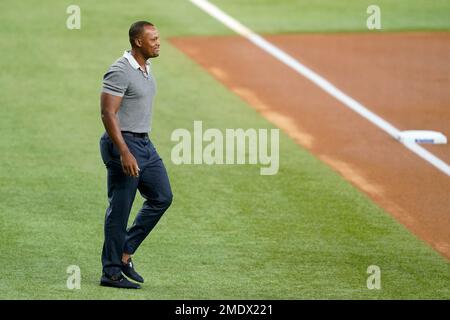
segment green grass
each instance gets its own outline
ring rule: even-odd
[[[382,30],[387,31],[426,30],[450,30],[450,0],[444,0],[376,0],[316,0],[312,1],[300,0],[285,0],[281,1],[263,0],[214,0],[213,2],[225,11],[255,31],[271,34],[301,32],[318,32],[367,31],[366,21],[369,16],[367,9],[370,4],[380,6]]]
[[[168,36],[226,34],[227,30],[186,1],[140,1],[132,5],[119,1],[98,2],[78,1],[82,11],[82,30],[70,31],[65,28],[66,8],[72,1],[4,1],[0,23],[1,72],[0,119],[0,236],[3,267],[0,271],[0,299],[308,299],[404,299],[409,298],[450,299],[450,264],[338,175],[284,135],[280,137],[280,172],[275,176],[259,176],[259,166],[174,166],[170,160],[171,143],[170,134],[176,128],[192,128],[193,120],[202,120],[205,128],[273,128],[270,124],[166,41]],[[168,169],[174,192],[174,203],[155,230],[135,255],[136,265],[147,281],[142,290],[130,292],[99,287],[103,219],[106,202],[105,170],[99,155],[98,140],[103,130],[99,116],[99,92],[102,74],[127,46],[126,31],[131,21],[146,17],[159,25],[163,38],[162,56],[153,63],[158,85],[152,138]],[[332,1],[323,1],[309,10],[290,10],[289,2],[257,1],[259,6],[252,10],[253,0],[239,6],[237,1],[216,1],[258,31],[271,33],[318,30],[360,30],[355,21],[339,20],[342,12]],[[441,6],[433,7],[424,1],[408,1],[417,15],[426,12],[437,19],[427,19],[428,28],[448,28],[444,10],[449,2],[435,2]],[[382,271],[382,290],[367,290],[366,284],[368,265],[378,265]],[[82,277],[81,290],[68,290],[66,268],[70,265],[80,265]],[[418,21],[398,19],[396,28],[415,29],[423,26]],[[324,16],[324,8],[329,8],[326,17],[330,27],[320,25],[314,15]],[[359,12],[360,2],[349,2],[348,12]],[[404,1],[378,1],[399,9]],[[133,216],[142,201],[138,196],[134,207]]]

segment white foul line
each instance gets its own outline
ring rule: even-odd
[[[291,56],[269,42],[224,12],[216,6],[205,0],[189,0],[207,13],[221,22],[235,32],[246,38],[260,48],[265,51],[296,71],[349,108],[359,114],[397,140],[414,153],[428,162],[450,177],[450,167],[443,161],[416,143],[404,143],[399,140],[400,135],[400,131],[389,123],[343,92],[336,87],[327,80],[304,65]]]

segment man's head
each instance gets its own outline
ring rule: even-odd
[[[132,24],[129,30],[129,40],[131,45],[134,50],[139,50],[146,59],[157,57],[159,56],[160,44],[159,34],[157,29],[152,23],[145,21],[139,21]]]

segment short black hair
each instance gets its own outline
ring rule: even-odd
[[[142,33],[145,26],[154,26],[153,24],[147,21],[137,21],[130,26],[129,33],[129,40],[132,47],[136,46],[134,40],[139,37],[141,33]]]

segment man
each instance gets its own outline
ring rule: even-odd
[[[145,21],[138,21],[130,26],[129,35],[132,50],[128,51],[112,65],[104,76],[101,97],[101,117],[106,131],[100,139],[100,149],[103,161],[107,169],[107,188],[109,204],[105,214],[104,237],[102,259],[103,273],[99,284],[103,286],[138,289],[140,285],[127,279],[124,275],[135,281],[143,283],[144,279],[135,271],[131,256],[154,227],[172,202],[172,192],[165,167],[148,136],[150,129],[153,102],[156,86],[150,67],[149,59],[158,57],[160,48],[159,32],[154,25]],[[132,226],[127,230],[128,220],[137,189],[145,199],[145,201]]]

